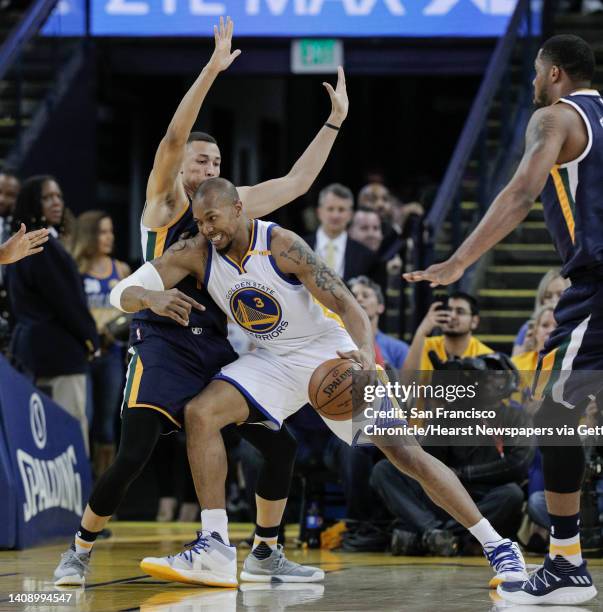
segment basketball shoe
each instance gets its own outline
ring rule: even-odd
[[[140,564],[141,569],[150,575],[163,580],[222,587],[238,587],[236,547],[225,545],[217,532],[198,531],[196,540],[186,545],[187,549],[176,555],[158,558],[148,557],[142,560]]]
[[[54,584],[58,586],[67,586],[65,585],[82,586],[85,584],[85,577],[89,570],[90,553],[76,553],[74,549],[70,547],[66,552],[62,554],[60,563],[56,568],[54,574]]]
[[[587,569],[586,561],[574,568],[569,573],[562,573],[557,570],[552,559],[547,554],[543,565],[530,574],[527,580],[521,581],[506,581],[497,587],[498,594],[507,602],[514,604],[534,605],[539,604],[563,604],[568,605],[584,603],[592,599],[597,595],[597,591],[593,584],[592,578]]]
[[[241,574],[241,580],[251,582],[292,583],[315,582],[324,580],[324,571],[315,567],[301,565],[285,558],[282,545],[277,545],[276,549],[272,551],[270,555],[263,559],[258,559],[252,552],[248,555],[244,563]]]
[[[504,539],[494,545],[487,543],[483,550],[485,555],[496,574],[489,582],[489,588],[497,588],[498,585],[504,582],[511,582],[528,580],[528,576],[524,559],[522,554],[516,542],[513,542],[509,539]]]

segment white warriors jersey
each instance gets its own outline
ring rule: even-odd
[[[294,276],[283,273],[278,267],[271,253],[271,233],[276,224],[254,220],[251,234],[250,245],[240,265],[226,255],[219,254],[213,245],[209,244],[204,284],[216,304],[244,330],[256,346],[265,348],[276,354],[282,355],[298,350],[335,329],[343,327],[341,319],[316,301],[303,284]]]

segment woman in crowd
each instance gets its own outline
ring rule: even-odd
[[[113,337],[116,327],[127,328],[128,319],[124,314],[114,308],[109,301],[109,295],[112,289],[121,279],[130,274],[129,265],[112,257],[114,238],[112,219],[105,212],[97,210],[83,212],[77,219],[77,231],[74,240],[73,253],[83,284],[89,310],[94,319],[101,342],[101,355],[90,366],[94,411],[91,435],[93,443],[93,463],[95,475],[100,476],[112,462],[115,454],[115,422],[120,402],[124,372],[124,345]]]
[[[7,272],[10,302],[16,321],[11,342],[11,353],[17,364],[34,379],[36,385],[48,394],[80,422],[84,443],[88,449],[88,423],[86,411],[88,361],[100,347],[94,320],[89,313],[80,277],[75,262],[61,242],[65,209],[61,188],[52,176],[35,176],[24,181],[17,199],[13,219],[16,229],[23,223],[31,230],[48,226],[50,235],[43,251],[34,257],[26,258],[8,267]]]
[[[512,355],[514,356],[534,350],[534,339],[533,335],[534,327],[534,317],[539,308],[545,305],[555,307],[563,292],[569,286],[570,281],[561,276],[559,268],[551,268],[542,278],[538,287],[535,302],[534,313],[529,321],[525,322],[520,329],[515,340]]]

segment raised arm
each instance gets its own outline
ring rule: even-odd
[[[424,271],[417,271],[404,274],[405,280],[413,282],[424,280],[431,282],[431,286],[446,285],[454,282],[459,279],[467,268],[518,226],[527,215],[535,200],[542,191],[551,170],[557,161],[568,134],[568,123],[564,118],[565,109],[559,108],[564,104],[540,109],[534,112],[527,127],[525,151],[517,170],[509,183],[496,198],[481,221],[475,229],[448,260],[440,264],[434,264]]]
[[[323,126],[308,147],[285,176],[267,181],[254,186],[237,187],[247,217],[261,217],[296,199],[308,191],[323,167],[329,155],[338,133],[337,128],[341,127],[347,115],[349,105],[343,68],[339,66],[338,71],[338,78],[335,90],[329,83],[323,83],[330,97],[331,103],[331,112],[326,123],[334,127]]]
[[[158,207],[174,208],[179,202],[186,201],[186,196],[180,175],[187,141],[196,120],[205,97],[220,71],[225,71],[240,53],[239,49],[231,53],[231,45],[233,29],[233,22],[228,18],[226,22],[220,17],[220,26],[214,26],[215,49],[209,61],[180,103],[157,150],[152,171],[147,184],[147,208]]]
[[[113,306],[125,312],[131,313],[146,309],[150,309],[157,314],[171,318],[183,326],[187,326],[191,309],[205,310],[203,306],[187,295],[173,287],[189,274],[198,276],[203,274],[207,257],[207,247],[200,238],[179,241],[158,258],[146,263],[133,273],[119,282],[111,291],[110,300]]]
[[[341,317],[346,329],[360,350],[349,353],[339,353],[343,357],[349,357],[359,362],[365,370],[375,370],[374,340],[370,322],[366,314],[339,276],[324,263],[299,236],[287,230],[275,228],[272,235],[271,251],[279,268],[286,274],[294,274],[320,303]]]

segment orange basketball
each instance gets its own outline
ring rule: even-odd
[[[308,391],[311,404],[323,417],[333,420],[340,421],[351,419],[353,412],[352,392],[353,370],[361,371],[361,366],[350,359],[334,358],[322,363],[314,372],[309,382]]]

